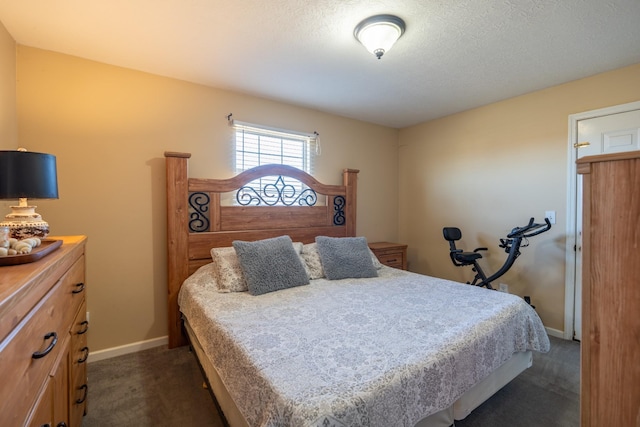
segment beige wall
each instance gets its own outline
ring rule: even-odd
[[[455,268],[448,257],[448,245],[442,236],[442,226],[456,226],[462,229],[464,249],[471,250],[482,245],[491,249],[483,264],[490,274],[502,265],[506,255],[496,244],[515,226],[524,225],[531,216],[542,222],[546,210],[556,210],[558,223],[549,232],[533,238],[510,272],[498,281],[508,284],[512,293],[531,296],[536,309],[546,326],[560,331],[564,329],[565,252],[567,202],[568,134],[568,115],[576,113],[640,100],[640,64],[624,68],[510,99],[401,130],[399,140],[400,240],[409,245],[410,269],[417,272],[463,281],[471,279],[473,275],[469,267]]]
[[[485,260],[488,272],[496,271],[506,255],[497,248],[498,239],[516,225],[522,225],[531,215],[541,220],[545,210],[556,210],[558,222],[551,231],[533,240],[510,273],[499,281],[509,284],[512,294],[531,295],[546,326],[563,330],[568,114],[640,100],[640,64],[479,108],[398,131],[298,107],[22,46],[17,46],[5,29],[0,27],[0,84],[4,95],[0,101],[0,148],[14,149],[18,142],[30,150],[54,153],[58,158],[60,200],[39,202],[39,211],[50,221],[54,234],[85,234],[89,236],[88,261],[89,303],[92,325],[90,343],[93,351],[160,337],[166,334],[166,260],[164,150],[193,152],[190,164],[192,177],[231,177],[232,135],[225,118],[230,112],[239,120],[302,131],[319,131],[322,142],[322,155],[317,160],[316,175],[322,182],[339,183],[341,168],[359,168],[358,233],[373,240],[397,240],[409,244],[410,270],[463,281],[471,277],[469,269],[453,268],[440,229],[450,224],[463,228],[465,247],[487,246],[492,250]],[[0,209],[7,212],[9,203],[0,202]]]
[[[16,87],[16,43],[0,21],[0,149],[16,149],[17,139]]]
[[[327,183],[340,183],[342,168],[360,168],[357,232],[371,240],[397,239],[397,143],[398,131],[285,104],[107,65],[34,48],[18,46],[17,64],[18,124],[21,144],[32,150],[56,154],[58,163],[60,200],[38,202],[38,211],[49,221],[54,234],[88,234],[88,308],[92,327],[89,339],[92,351],[133,343],[166,335],[166,259],[164,150],[191,152],[190,169],[193,177],[231,177],[232,133],[225,118],[230,112],[239,120],[295,130],[321,133],[322,153],[316,162],[316,178]]]

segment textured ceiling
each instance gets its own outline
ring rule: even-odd
[[[17,43],[134,69],[273,99],[392,127],[400,128],[532,91],[640,62],[640,0],[204,0],[0,0],[0,20]],[[403,18],[408,26],[403,38],[379,61],[353,38],[353,29],[364,17],[387,12]]]

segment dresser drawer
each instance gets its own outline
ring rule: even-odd
[[[53,426],[53,410],[52,406],[53,402],[53,382],[47,378],[45,387],[41,391],[32,411],[24,425],[30,427]]]
[[[82,365],[83,363],[86,364],[86,359],[88,354],[87,344],[87,335],[89,327],[89,324],[86,318],[86,302],[83,302],[79,309],[75,318],[71,326],[71,344],[72,366],[75,368]]]
[[[86,411],[88,389],[87,380],[87,359],[89,354],[89,350],[87,344],[87,336],[89,325],[86,316],[86,303],[83,303],[80,308],[74,321],[71,328],[71,349],[70,358],[71,370],[70,395],[70,426],[80,426],[82,417]]]
[[[22,425],[34,401],[35,397],[52,370],[54,363],[62,349],[64,343],[68,338],[70,320],[66,321],[67,317],[66,312],[70,297],[64,282],[61,280],[53,287],[28,315],[0,345],[0,377],[3,383],[12,387],[0,387],[0,413],[7,422],[2,425]]]
[[[66,303],[66,309],[65,324],[70,325],[79,308],[85,301],[85,259],[82,255],[61,278],[65,292],[68,296],[68,300]]]

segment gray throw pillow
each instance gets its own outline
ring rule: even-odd
[[[319,236],[315,239],[325,275],[327,279],[332,280],[348,278],[360,278],[377,277],[377,272],[372,261],[366,238],[362,237],[355,237],[335,238],[323,236]]]
[[[248,290],[251,295],[258,295],[282,289],[309,284],[309,278],[298,254],[295,249],[289,236],[282,236],[253,242],[239,241],[232,241],[244,276],[247,283]]]

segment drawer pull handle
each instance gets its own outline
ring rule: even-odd
[[[84,352],[85,353],[84,356],[76,361],[79,363],[84,363],[87,359],[89,355],[89,348],[85,346],[80,351]]]
[[[87,384],[83,384],[80,388],[79,386],[79,390],[84,390],[83,396],[81,399],[77,399],[75,402],[76,404],[80,404],[84,403],[87,398],[88,394],[88,388]]]
[[[44,340],[49,340],[47,339],[53,338],[47,348],[41,352],[35,352],[31,355],[33,359],[38,359],[43,357],[50,353],[53,349],[57,343],[57,338],[58,340],[57,333],[55,332],[49,332],[44,336]]]
[[[48,423],[44,424],[40,427],[50,427],[52,426]]]
[[[85,285],[84,282],[80,282],[80,283],[75,284],[76,289],[72,290],[72,293],[75,294],[81,293],[85,289]]]
[[[79,324],[86,327],[84,329],[77,332],[78,335],[80,335],[84,334],[88,331],[89,327],[89,322],[85,320]]]
[[[58,423],[56,427],[67,427],[67,424],[63,421],[59,423]]]
[[[395,259],[390,259],[386,262],[395,262],[398,260],[394,258]]]

